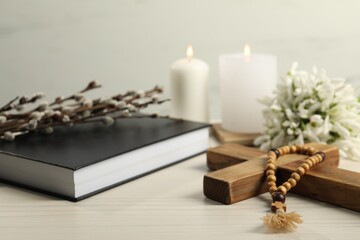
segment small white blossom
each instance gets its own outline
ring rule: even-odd
[[[93,101],[90,99],[85,99],[82,103],[84,107],[91,108],[93,105]]]
[[[287,132],[288,135],[294,135],[294,130],[290,128],[288,128],[286,132]]]
[[[129,104],[126,106],[129,111],[129,112],[133,113],[131,112],[136,112],[137,110],[137,109],[134,105],[130,104]]]
[[[43,131],[45,132],[43,133],[49,134],[53,133],[53,128],[51,127],[46,127]]]
[[[72,106],[68,106],[64,105],[66,106],[61,106],[60,109],[64,112],[71,112],[76,108]]]
[[[48,108],[49,104],[49,103],[45,101],[43,102],[38,106],[38,110],[40,111],[44,111]]]
[[[57,110],[55,111],[54,111],[53,115],[61,116],[59,115],[61,115],[61,111]]]
[[[127,96],[123,98],[123,101],[129,101],[133,99],[133,96],[129,95],[131,96]]]
[[[85,118],[90,117],[91,113],[89,110],[85,110],[87,111],[82,112],[82,117],[83,117]]]
[[[300,88],[296,88],[294,92],[294,96],[299,96],[301,93],[302,92]]]
[[[37,121],[41,120],[41,119],[43,115],[43,113],[41,112],[35,111],[31,113],[30,116],[31,119],[35,119]]]
[[[310,118],[310,122],[316,126],[321,126],[319,125],[323,124],[323,120],[321,116],[322,115],[316,114],[312,115]]]
[[[54,110],[50,109],[48,109],[44,111],[44,115],[47,117],[52,117],[54,114],[55,113]]]
[[[100,97],[99,102],[104,104],[108,104],[111,99],[107,98],[101,98]]]
[[[112,99],[110,100],[109,100],[107,104],[110,105],[108,106],[114,108],[118,106],[118,101]]]
[[[357,98],[354,94],[354,89],[350,84],[346,84],[344,79],[334,78],[330,78],[325,71],[314,68],[313,72],[298,71],[296,62],[287,75],[277,86],[274,97],[262,98],[261,103],[267,106],[263,113],[265,121],[265,130],[263,134],[255,140],[254,144],[259,145],[262,150],[266,150],[288,144],[302,144],[305,142],[318,142],[332,144],[339,147],[341,155],[349,159],[360,160],[360,150],[357,149],[360,144],[360,104]]]
[[[119,101],[118,104],[118,108],[121,109],[126,107],[126,102],[124,101]]]
[[[109,126],[113,124],[114,123],[114,119],[112,117],[106,116],[101,119],[101,120],[104,125]]]
[[[1,115],[0,118],[0,124],[3,123],[5,123],[7,120],[6,116]]]
[[[15,138],[15,136],[12,132],[6,131],[3,136],[5,140],[10,141],[14,140]]]
[[[284,127],[289,127],[290,125],[290,121],[286,120],[282,123],[283,128]]]
[[[70,121],[70,119],[68,115],[64,115],[62,118],[62,122],[66,123]]]
[[[131,114],[128,109],[126,109],[122,111],[122,116],[126,117],[130,117],[131,115]]]
[[[143,90],[138,90],[137,93],[138,97],[141,98],[145,97],[145,91]]]
[[[27,127],[29,130],[33,130],[36,129],[37,125],[38,125],[38,121],[36,119],[32,119],[28,122]]]

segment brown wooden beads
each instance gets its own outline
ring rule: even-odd
[[[325,160],[325,153],[318,151],[314,148],[305,146],[293,145],[295,146],[285,146],[275,149],[271,149],[268,153],[266,168],[266,176],[270,193],[272,197],[274,203],[280,202],[283,204],[273,204],[272,210],[276,211],[277,207],[274,206],[285,206],[284,208],[286,211],[285,200],[285,195],[291,188],[295,187],[297,183],[306,172],[312,167],[320,163]],[[278,157],[288,154],[296,154],[294,153],[308,155],[309,157],[305,159],[303,163],[292,173],[290,178],[280,186],[276,186],[276,178],[275,174],[276,168],[275,162]]]

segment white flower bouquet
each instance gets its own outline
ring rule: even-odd
[[[263,113],[265,121],[265,130],[263,134],[255,140],[255,145],[259,145],[262,150],[266,150],[284,145],[303,144],[307,142],[318,142],[330,144],[337,146],[340,150],[341,156],[353,160],[360,160],[360,103],[354,93],[354,88],[343,79],[329,77],[324,70],[318,71],[315,67],[313,72],[301,71],[297,70],[297,63],[294,63],[288,75],[278,84],[273,97],[266,97],[259,102],[267,106]]]

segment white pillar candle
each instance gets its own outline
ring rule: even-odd
[[[257,101],[260,98],[271,95],[277,80],[277,61],[275,56],[271,55],[255,54],[251,54],[248,44],[242,53],[229,54],[221,55],[219,60],[220,68],[220,88],[221,96],[222,118],[222,127],[227,130],[234,132],[247,133],[256,133],[263,131],[263,122],[262,111],[264,107]]]
[[[190,45],[187,50],[187,59],[181,59],[172,64],[171,69],[171,107],[172,105],[171,114],[172,117],[201,122],[208,122],[209,118],[208,99],[208,86],[209,68],[208,64],[201,60],[193,58],[193,50]]]

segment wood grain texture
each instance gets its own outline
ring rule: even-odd
[[[291,194],[287,194],[287,200],[290,211],[295,210],[303,216],[304,223],[300,225],[297,231],[285,234],[269,234],[260,219],[269,208],[270,195],[264,194],[233,205],[223,205],[205,198],[202,193],[202,179],[207,170],[205,153],[191,159],[115,188],[80,202],[73,203],[0,183],[0,239],[9,240],[62,240],[66,239],[87,240],[139,239],[154,240],[170,239],[175,240],[191,239],[202,240],[237,240],[242,239],[256,240],[260,239],[266,240],[301,239],[311,240],[340,239],[358,240],[360,233],[360,220],[359,213]],[[360,170],[360,162],[345,161],[340,163],[344,168]]]
[[[305,175],[301,179],[297,186],[291,190],[291,192],[315,199],[333,204],[353,210],[360,211],[360,204],[358,200],[360,197],[360,174],[337,168],[339,161],[339,153],[336,147],[326,145],[310,144],[314,147],[325,152],[327,157],[326,161],[319,165],[314,167]],[[204,195],[211,199],[226,204],[230,204],[241,201],[268,191],[264,175],[266,159],[266,154],[254,159],[219,170],[208,174],[204,176]],[[277,175],[279,184],[287,180],[291,172],[293,172],[299,164],[306,156],[293,154],[280,157],[277,161],[278,170]],[[246,154],[242,154],[239,161],[243,161]],[[219,152],[225,152],[224,145]],[[215,151],[219,148],[211,149],[211,151]],[[246,151],[246,147],[241,149]],[[233,149],[234,145],[229,148]],[[235,154],[232,150],[231,154]],[[216,155],[209,155],[211,157]]]
[[[242,145],[237,143],[227,143],[222,145],[211,148],[208,149],[207,154],[207,164],[210,170],[215,170],[221,169],[258,157],[266,153],[256,148]],[[324,144],[314,143],[306,144],[304,145],[308,146],[312,146],[320,150],[324,148]],[[339,160],[331,162],[333,161],[324,164],[330,164],[333,166],[339,166]]]
[[[315,170],[311,171],[302,177],[302,178],[298,183],[291,191],[292,192],[304,196],[339,206],[360,212],[360,173],[342,169],[335,167],[324,167],[318,166]],[[282,172],[277,176],[279,184],[286,181],[292,172],[299,166],[300,162],[297,161],[287,164],[281,168]]]
[[[244,145],[249,146],[253,145],[254,139],[260,135],[259,133],[247,133],[249,134],[243,133],[236,133],[228,131],[222,128],[221,124],[213,124],[212,127],[213,132],[215,137],[222,143],[229,143],[233,142],[234,143],[238,143]]]
[[[215,170],[220,169],[240,163],[250,159],[252,159],[260,156],[266,153],[252,147],[248,147],[240,144],[232,143],[228,143],[214,148],[210,148],[207,152],[207,165],[211,170]]]

